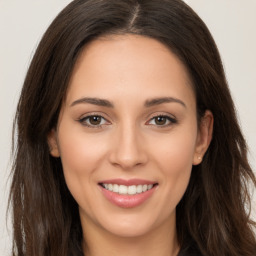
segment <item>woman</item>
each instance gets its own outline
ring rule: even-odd
[[[122,0],[75,0],[62,11],[49,27],[39,45],[27,74],[18,106],[16,117],[18,140],[10,198],[13,207],[14,237],[13,255],[139,255],[176,255],[183,256],[200,255],[223,256],[256,255],[256,243],[252,228],[253,224],[249,217],[250,201],[247,181],[256,186],[255,177],[248,163],[246,144],[240,130],[217,48],[207,28],[197,15],[180,0],[148,0],[144,1]]]

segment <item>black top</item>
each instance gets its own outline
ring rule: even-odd
[[[202,256],[202,253],[201,255],[200,251],[195,243],[190,243],[190,244],[184,247],[182,247],[178,255],[179,256]]]

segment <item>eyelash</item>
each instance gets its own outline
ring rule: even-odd
[[[93,117],[100,118],[102,122],[102,118],[104,120],[107,122],[108,122],[102,115],[96,114],[91,114],[89,115],[84,117],[78,120],[81,124],[87,127],[95,129],[95,128],[97,129],[98,128],[102,128],[103,125],[105,125],[105,124],[95,125],[89,124],[85,121],[88,120]]]
[[[159,114],[150,118],[150,120],[146,123],[149,125],[153,125],[158,127],[159,128],[165,128],[178,123],[177,119],[176,119],[173,117],[167,115]],[[91,128],[96,129],[103,128],[101,127],[107,124],[104,124],[106,123],[102,124],[97,125],[89,124],[85,121],[90,119],[91,118],[95,118],[93,117],[99,118],[104,120],[108,123],[107,119],[102,116],[103,115],[95,114],[91,114],[89,115],[84,117],[78,120],[81,124],[85,126]],[[165,118],[167,123],[168,122],[170,123],[168,124],[161,125],[153,124],[148,124],[153,120],[157,121],[156,120],[156,118]]]
[[[151,122],[152,120],[156,120],[156,118],[165,118],[168,123],[169,121],[169,124],[160,125],[154,124],[153,125],[157,126],[159,128],[165,128],[175,124],[177,124],[177,119],[175,119],[175,118],[168,115],[160,114],[158,114],[156,115],[151,118],[150,119],[147,123]]]

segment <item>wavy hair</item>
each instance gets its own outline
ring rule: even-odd
[[[135,34],[154,38],[168,47],[184,64],[190,77],[196,97],[198,121],[207,109],[213,113],[215,122],[212,142],[201,165],[193,166],[190,182],[184,195],[177,207],[177,231],[179,244],[184,251],[191,243],[205,256],[249,256],[256,255],[256,241],[252,228],[255,224],[250,219],[250,203],[249,182],[255,186],[256,180],[247,160],[247,147],[238,123],[234,106],[226,80],[218,50],[212,37],[205,24],[190,7],[180,0],[75,0],[70,3],[55,19],[49,27],[38,46],[26,76],[18,104],[14,125],[15,143],[13,169],[13,177],[9,201],[13,211],[13,256],[54,256],[83,255],[81,245],[82,233],[77,204],[71,195],[66,185],[60,160],[52,157],[49,153],[47,138],[49,131],[56,126],[61,106],[66,94],[73,68],[79,55],[87,43],[104,35],[119,34]]]

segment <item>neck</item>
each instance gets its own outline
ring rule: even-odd
[[[99,228],[95,226],[93,227],[90,225],[83,229],[84,236],[83,247],[84,255],[87,256],[121,256],[139,256],[143,255],[152,256],[178,256],[179,247],[177,239],[175,222],[170,225],[170,223],[165,223],[160,227],[146,234],[140,236],[132,237],[121,237]]]

